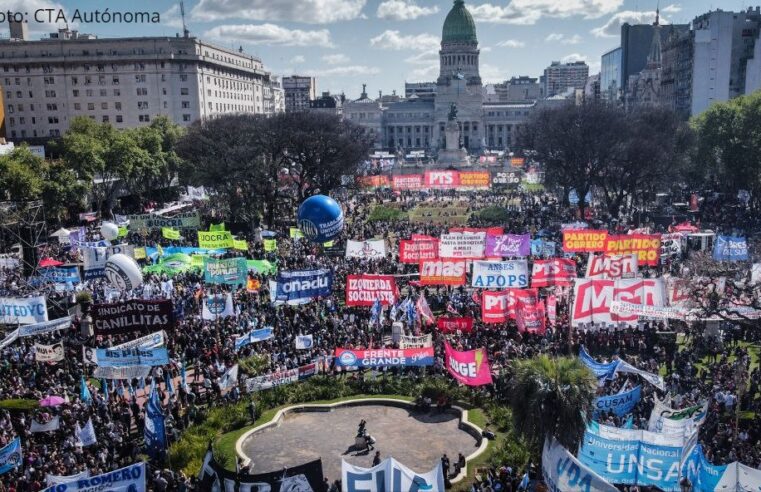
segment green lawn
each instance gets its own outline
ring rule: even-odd
[[[458,206],[437,207],[427,206],[417,206],[409,212],[409,221],[415,223],[435,223],[451,225],[463,225],[467,224],[470,214],[467,206],[456,205]]]

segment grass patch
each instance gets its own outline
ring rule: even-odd
[[[409,212],[409,221],[415,223],[433,223],[449,225],[466,225],[471,214],[470,213],[467,206],[458,205],[441,207],[421,206],[417,206]]]
[[[367,219],[369,222],[384,221],[392,222],[405,220],[408,218],[407,213],[395,207],[391,207],[383,205],[378,205],[372,210]]]
[[[11,411],[27,411],[32,410],[40,406],[38,400],[24,399],[7,399],[5,400],[0,400],[0,409],[3,409]]]

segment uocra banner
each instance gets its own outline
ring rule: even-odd
[[[347,243],[345,257],[348,258],[373,259],[383,259],[386,255],[386,247],[385,240],[381,239],[379,240],[356,241],[348,240]]]
[[[532,269],[531,286],[535,288],[541,287],[560,286],[568,286],[572,285],[573,281],[577,276],[576,264],[573,259],[556,258],[545,260],[535,260]]]
[[[433,260],[438,259],[438,255],[439,243],[438,239],[432,239],[428,240],[401,240],[399,244],[399,260],[401,263],[416,264],[424,260]]]
[[[377,299],[383,305],[391,305],[396,302],[398,295],[398,290],[395,282],[395,278],[391,275],[381,275],[366,274],[362,275],[348,275],[346,281],[346,306],[372,306]]]
[[[454,286],[464,285],[466,280],[466,262],[463,260],[449,260],[440,259],[429,261],[420,261],[420,280],[423,285],[456,285]]]
[[[529,256],[531,252],[531,240],[529,234],[518,235],[510,234],[505,234],[501,235],[487,235],[486,240],[485,255],[488,257],[522,257]]]
[[[370,367],[393,366],[428,366],[433,365],[434,359],[434,351],[432,347],[424,347],[426,348],[404,349],[355,350],[342,348],[336,348],[335,353],[335,361],[338,366],[349,367]]]
[[[498,262],[490,261],[474,261],[472,271],[472,279],[471,286],[481,288],[519,288],[528,286],[528,268],[526,260],[514,260],[510,261]]]
[[[576,279],[574,287],[574,303],[572,311],[572,326],[578,326],[584,323],[626,323],[630,325],[637,325],[638,315],[631,315],[615,314],[611,312],[612,301],[623,301],[628,303],[652,306],[664,306],[666,298],[665,284],[662,278],[653,279],[628,279],[610,280]]]
[[[449,342],[445,341],[445,365],[451,376],[461,383],[470,386],[479,386],[488,384],[492,384],[491,370],[486,355],[486,350],[482,348],[468,351],[458,351],[452,348]]]
[[[173,321],[172,316],[173,309],[171,300],[152,301],[136,299],[111,304],[99,304],[93,305],[91,311],[96,335],[104,335],[126,333],[143,329],[166,330],[172,328]]]
[[[456,233],[442,234],[439,243],[439,257],[444,258],[479,259],[484,257],[486,233]]]

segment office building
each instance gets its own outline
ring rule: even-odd
[[[663,28],[668,30],[662,46],[661,62],[662,66],[661,79],[661,104],[677,113],[683,119],[689,118],[691,111],[692,85],[692,68],[694,44],[693,39],[693,34],[691,30],[685,31],[673,29],[669,25]]]
[[[528,103],[537,101],[541,96],[541,91],[538,79],[527,76],[519,76],[498,84],[488,84],[484,86],[484,102],[515,103]]]
[[[630,77],[639,73],[646,67],[651,51],[654,33],[656,29],[655,24],[646,24],[632,25],[625,22],[621,27],[621,82],[620,93],[623,97],[626,93],[628,82]],[[689,25],[685,24],[679,24],[677,25],[671,25],[671,29],[679,31],[689,31]],[[670,30],[660,29],[661,41],[662,46]]]
[[[621,97],[621,91],[623,86],[622,79],[622,48],[618,47],[603,54],[601,60],[600,85],[601,99],[608,101],[618,101]]]
[[[570,89],[584,89],[589,73],[589,67],[585,62],[581,61],[566,63],[562,63],[554,60],[549,67],[544,70],[544,97],[548,98],[566,93]]]
[[[327,113],[339,115],[339,116],[343,114],[343,104],[345,100],[344,94],[338,95],[333,95],[328,92],[323,92],[321,96],[313,100],[309,101],[309,111]]]
[[[317,95],[316,88],[316,80],[314,77],[293,75],[289,77],[283,77],[282,82],[282,87],[284,94],[285,112],[303,111],[309,109],[310,105],[310,101],[316,99]]]
[[[405,98],[410,98],[414,96],[424,99],[433,100],[436,94],[436,82],[425,82],[413,83],[405,82]]]

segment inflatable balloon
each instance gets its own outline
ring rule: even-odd
[[[300,206],[298,210],[298,226],[306,238],[314,242],[320,243],[324,243],[334,238],[343,230],[344,222],[344,217],[343,212],[339,204],[333,199],[327,196],[321,195],[314,195],[305,200]]]
[[[119,253],[108,257],[105,266],[105,275],[113,286],[121,290],[131,290],[141,285],[143,281],[143,277],[139,267],[135,260],[126,255]]]
[[[104,239],[110,241],[115,239],[118,237],[119,229],[117,225],[113,223],[109,222],[104,222],[100,229],[101,234]]]

